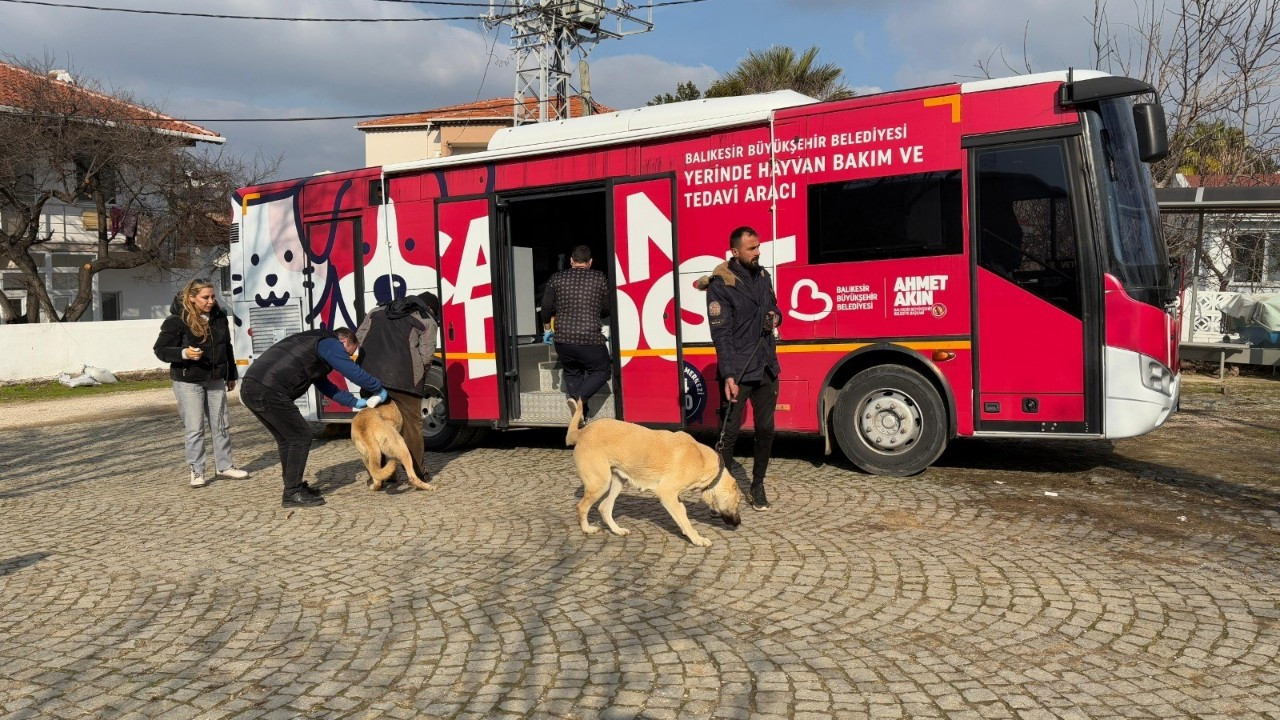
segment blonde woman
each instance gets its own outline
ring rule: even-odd
[[[217,305],[213,283],[198,277],[188,283],[175,299],[169,316],[163,323],[153,350],[159,359],[170,363],[170,370],[180,415],[185,427],[185,448],[191,487],[206,486],[204,428],[207,419],[213,444],[216,475],[237,479],[248,477],[248,472],[235,467],[232,461],[227,408],[227,392],[234,389],[238,376],[232,348],[227,314]]]

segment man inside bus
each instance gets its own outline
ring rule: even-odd
[[[426,483],[431,478],[423,466],[423,433],[422,401],[426,394],[427,373],[432,363],[438,337],[439,300],[434,293],[424,292],[419,294],[392,301],[371,311],[356,330],[356,337],[360,347],[360,366],[378,378],[400,412],[402,419],[400,434],[410,453],[414,472]]]
[[[379,380],[362,369],[352,359],[359,347],[354,334],[348,327],[335,330],[319,329],[300,332],[278,341],[253,362],[242,378],[240,394],[241,402],[268,430],[276,441],[281,461],[283,480],[282,508],[325,505],[321,493],[303,480],[312,440],[311,427],[294,403],[313,385],[323,394],[339,404],[357,409],[365,407],[367,402],[334,385],[326,377],[335,370],[349,380],[386,401],[388,396]]]
[[[592,269],[592,253],[587,245],[578,245],[570,253],[570,268],[555,273],[547,283],[542,302],[542,321],[564,371],[563,385],[571,414],[575,412],[579,402],[583,404],[583,419],[588,418],[589,400],[610,378],[611,360],[600,321],[609,314],[609,285],[604,273]],[[554,332],[551,324],[554,318]]]
[[[749,494],[752,507],[761,512],[771,507],[764,488],[775,430],[774,415],[778,396],[780,370],[773,331],[781,324],[781,315],[768,271],[760,265],[760,238],[752,228],[744,226],[733,230],[730,235],[731,259],[717,266],[710,276],[698,281],[697,286],[706,291],[710,332],[716,352],[721,393],[721,417],[725,427],[720,448],[726,467],[736,476],[744,472],[732,456],[740,432],[747,400],[751,403],[755,435],[754,460]]]

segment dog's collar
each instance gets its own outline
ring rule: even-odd
[[[703,489],[704,492],[714,489],[724,475],[726,467],[722,455],[717,452],[718,466],[718,471],[715,478],[707,487]]]

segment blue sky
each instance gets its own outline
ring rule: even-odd
[[[0,3],[0,52],[20,58],[53,56],[57,65],[111,87],[124,88],[175,116],[194,119],[284,117],[408,112],[513,93],[515,72],[508,53],[509,29],[487,30],[476,21],[351,24],[249,21],[149,16]],[[999,75],[1025,72],[1027,60],[1035,71],[1090,66],[1092,0],[901,0],[707,0],[701,3],[655,8],[653,32],[600,43],[590,54],[594,98],[616,108],[634,107],[688,79],[703,88],[751,50],[776,45],[821,47],[820,59],[843,67],[847,84],[863,93],[979,77],[978,63],[989,61]],[[227,151],[247,157],[283,155],[280,178],[362,166],[363,141],[352,120],[294,123],[200,123],[228,137]],[[409,17],[475,14],[478,9],[352,0],[104,0],[97,5],[228,14],[306,17]],[[1112,22],[1122,21],[1133,4],[1117,3],[1111,8]]]

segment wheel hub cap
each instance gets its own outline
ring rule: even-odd
[[[922,431],[920,412],[915,402],[903,393],[893,390],[882,390],[869,395],[862,408],[859,425],[862,437],[870,447],[885,452],[894,452],[903,450],[919,439]]]

